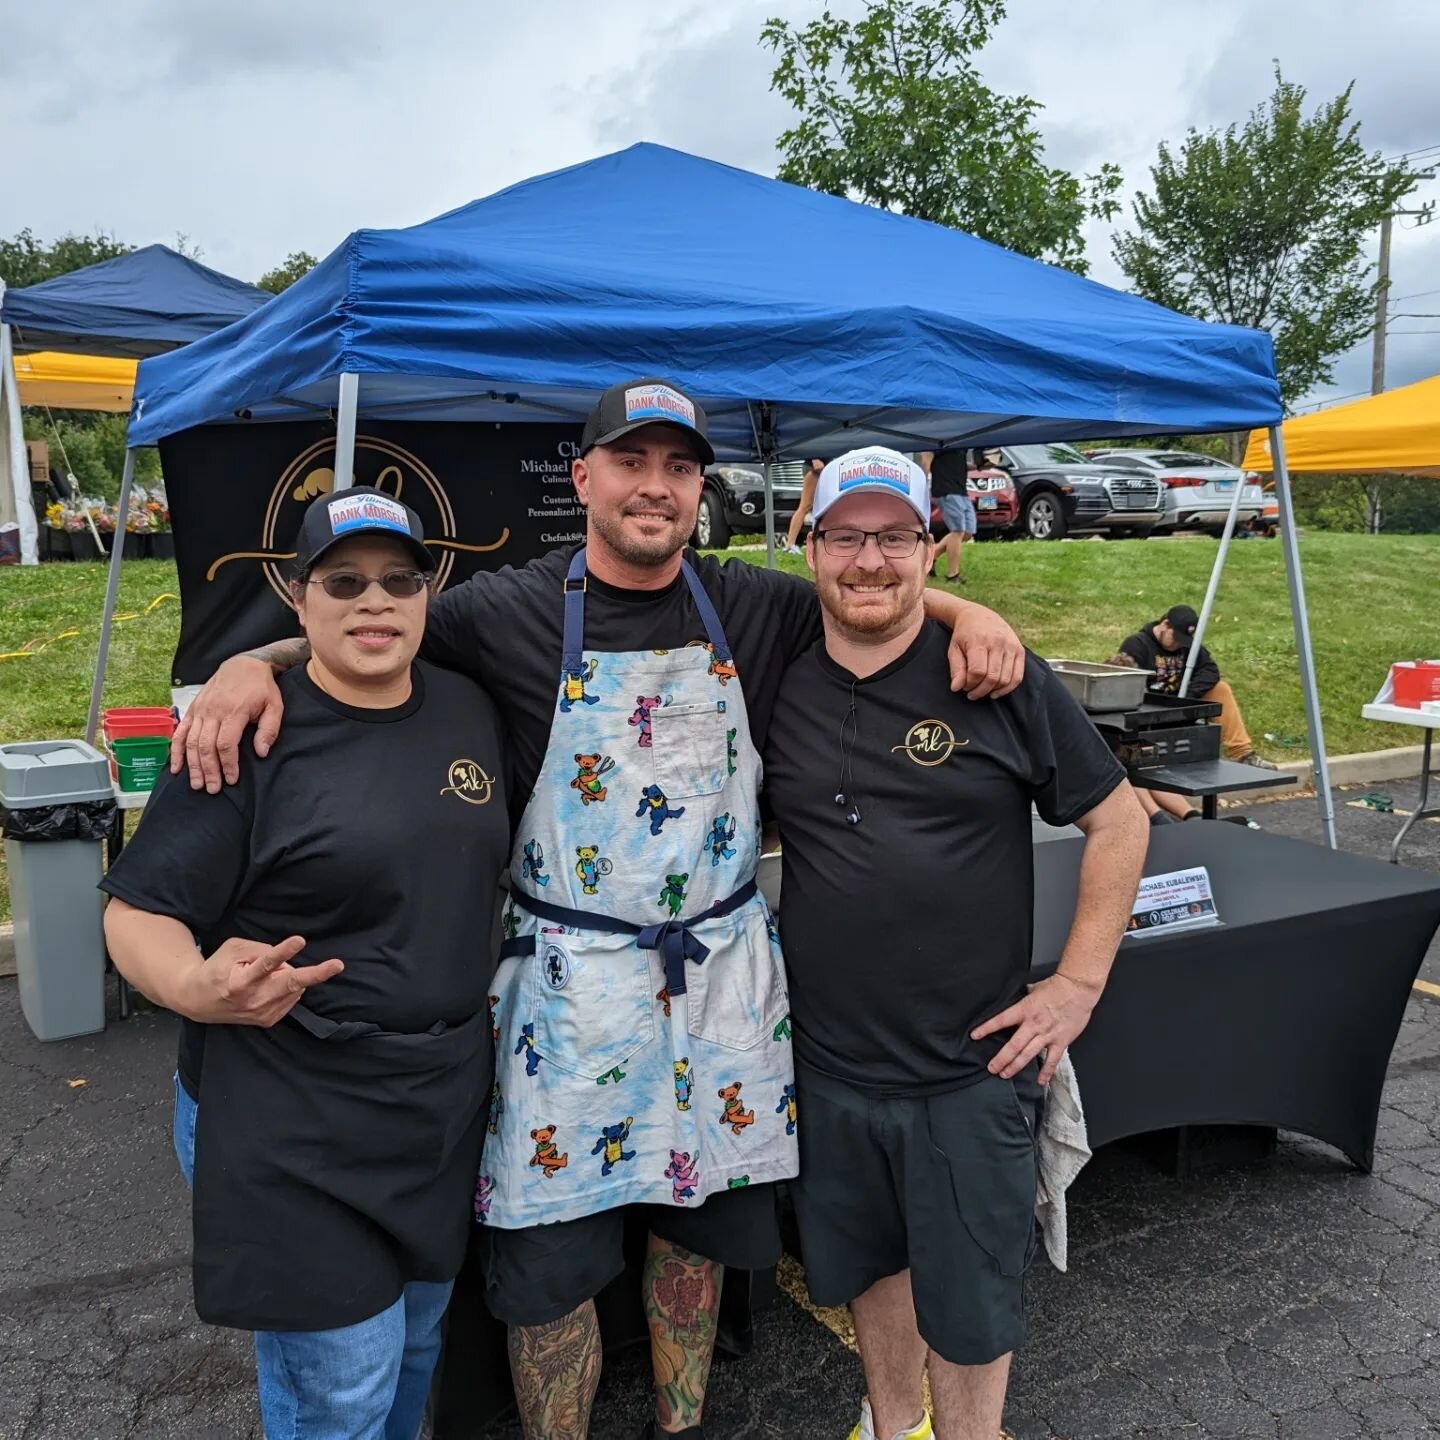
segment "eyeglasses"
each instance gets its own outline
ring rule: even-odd
[[[924,537],[924,532],[908,530],[890,530],[875,532],[852,529],[828,529],[815,532],[815,537],[830,555],[840,558],[853,558],[859,554],[869,539],[875,540],[882,555],[887,558],[906,558],[913,555]]]
[[[394,598],[411,598],[430,585],[431,576],[423,572],[412,570],[389,571],[382,576],[374,577],[354,572],[335,572],[317,580],[307,580],[305,584],[319,584],[329,596],[337,600],[346,601],[358,599],[374,584],[379,584],[386,594]]]

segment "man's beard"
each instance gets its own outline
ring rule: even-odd
[[[923,584],[912,593],[900,576],[887,568],[879,572],[847,571],[833,581],[827,580],[818,586],[823,608],[843,629],[856,635],[873,636],[900,629],[912,618],[923,593]],[[890,585],[894,587],[879,598],[882,603],[860,602],[842,587],[849,585]]]
[[[672,506],[647,505],[639,508],[656,511],[669,517],[670,523],[659,533],[651,537],[642,537],[626,530],[624,520],[629,511],[603,512],[592,509],[588,517],[590,525],[618,559],[630,564],[643,567],[658,566],[668,561],[684,548],[690,532],[680,527],[678,511]]]

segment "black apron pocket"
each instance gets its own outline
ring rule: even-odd
[[[683,799],[714,794],[723,789],[729,774],[729,730],[734,727],[724,698],[704,702],[664,705],[651,710],[651,751],[656,785],[666,799]]]
[[[1033,1257],[1036,1236],[1035,1211],[1039,1175],[1035,1112],[1021,1097],[1024,1074],[1014,1082],[990,1075],[971,1086],[927,1098],[925,1105],[933,1157],[946,1173],[959,1217],[970,1236],[1007,1278],[1024,1275]]]
[[[649,956],[625,936],[583,936],[538,933],[532,982],[533,1048],[538,1059],[572,1075],[594,1080],[623,1064],[654,1038],[656,1020]]]

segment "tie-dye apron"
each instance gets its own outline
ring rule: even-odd
[[[681,569],[709,640],[670,651],[594,653],[584,651],[585,554],[575,554],[565,584],[565,640],[559,696],[543,766],[515,838],[504,946],[491,999],[498,1065],[475,1208],[484,1223],[508,1229],[562,1221],[631,1202],[697,1206],[716,1191],[795,1176],[798,1169],[795,1098],[787,997],[777,931],[755,881],[761,830],[757,801],[762,767],[750,737],[742,686],[718,616],[688,561]]]

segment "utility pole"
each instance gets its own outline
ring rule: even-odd
[[[1377,295],[1372,357],[1372,396],[1385,391],[1386,348],[1392,227],[1393,219],[1398,216],[1417,216],[1417,223],[1423,225],[1433,218],[1434,206],[1432,202],[1417,209],[1397,209],[1386,214],[1381,221],[1379,249]],[[1381,493],[1378,481],[1372,480],[1367,486],[1367,531],[1372,534],[1379,533],[1381,526]],[[1416,180],[1434,179],[1435,171],[1417,172]]]
[[[1372,395],[1378,395],[1385,390],[1386,335],[1393,213],[1388,213],[1381,219],[1376,310],[1372,359]]]

